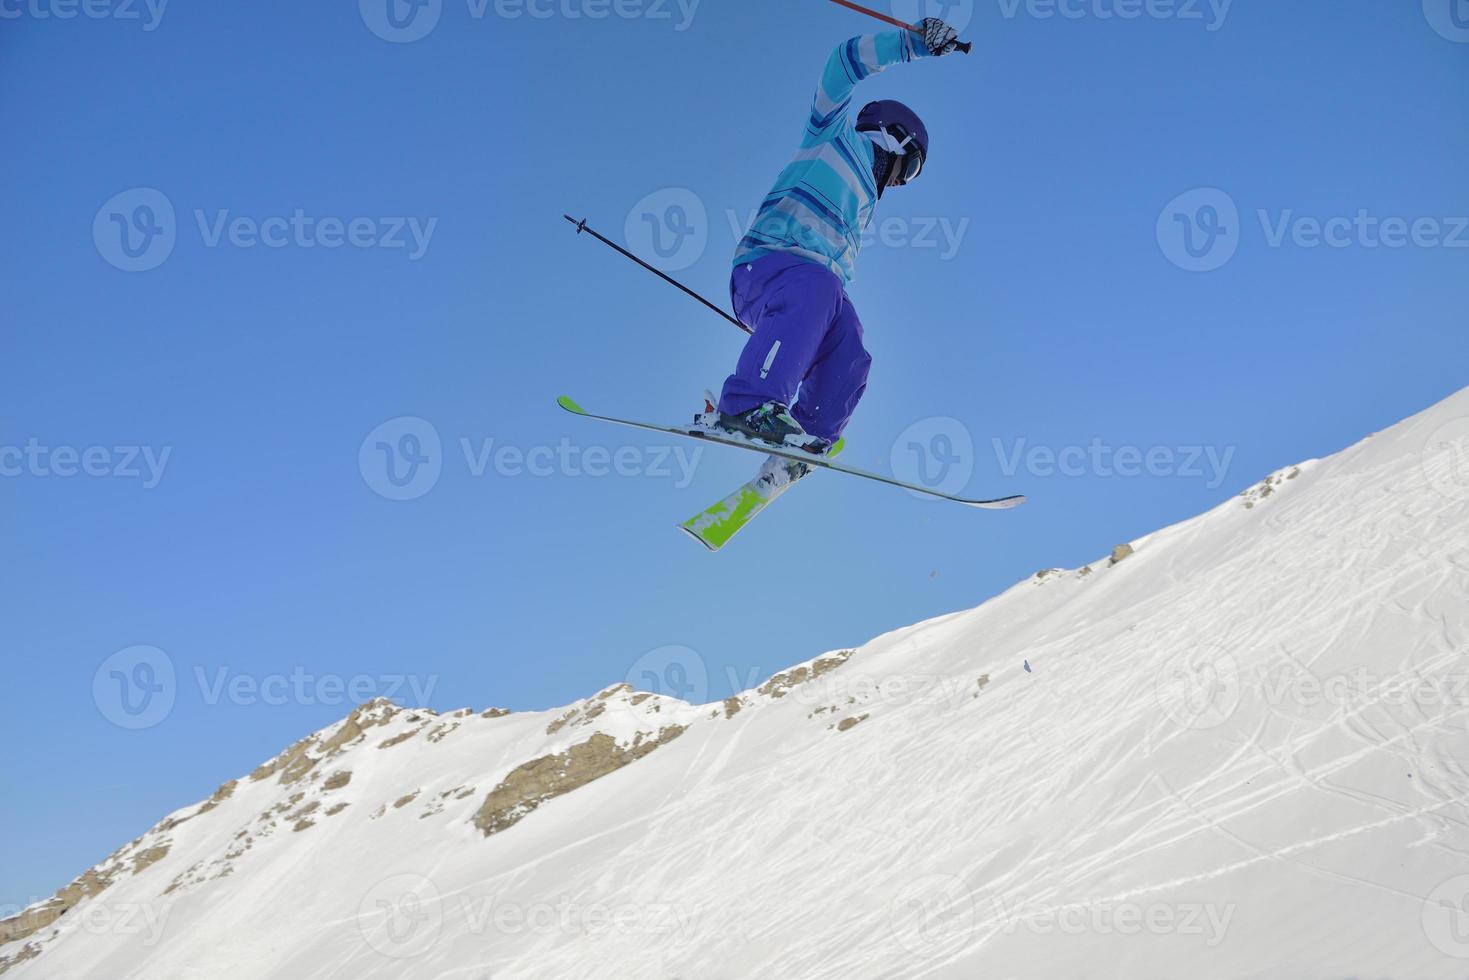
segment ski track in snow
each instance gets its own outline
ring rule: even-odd
[[[746,691],[740,711],[611,693],[599,715],[547,732],[569,709],[488,719],[471,716],[436,743],[421,735],[384,750],[378,745],[419,725],[405,711],[326,762],[302,784],[242,780],[233,798],[165,832],[170,853],[41,930],[42,954],[10,970],[16,980],[254,978],[651,978],[1292,977],[1461,977],[1469,975],[1469,892],[1434,892],[1469,869],[1469,667],[1469,493],[1442,493],[1451,463],[1424,450],[1430,432],[1469,413],[1467,391],[1336,456],[1290,468],[1202,516],[1144,537],[1122,563],[1028,580],[979,607],[877,637],[840,666],[779,696]],[[675,723],[688,730],[635,762],[553,800],[488,839],[469,823],[487,792],[518,765],[605,732],[623,743]],[[395,948],[403,908],[374,891],[401,874],[431,883],[411,909],[434,928],[422,949]],[[158,941],[81,925],[87,909],[136,905],[168,914]],[[301,791],[352,806],[299,833],[265,813]],[[251,827],[253,847],[228,861],[233,873],[163,891],[190,868],[222,869],[225,851]],[[521,927],[489,921],[492,908],[527,914],[569,907],[580,917]],[[583,911],[627,909],[630,927],[596,929]],[[1128,928],[1118,910],[1161,916],[1168,925]],[[317,775],[352,770],[347,788],[325,793]]]

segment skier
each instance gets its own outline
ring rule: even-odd
[[[885,189],[907,184],[922,172],[929,149],[928,131],[915,113],[902,103],[886,99],[865,105],[853,126],[848,112],[855,83],[896,63],[955,52],[958,32],[938,18],[925,18],[914,31],[891,31],[848,39],[831,54],[817,91],[800,149],[765,199],[753,225],[738,247],[730,285],[734,312],[753,332],[720,396],[713,424],[726,431],[824,455],[843,432],[865,389],[871,359],[863,345],[863,329],[844,287],[851,280],[861,238]]]

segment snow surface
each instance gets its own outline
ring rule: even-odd
[[[1469,665],[1469,391],[1330,458],[1288,468],[1207,514],[1140,539],[1123,561],[1041,574],[977,608],[886,634],[805,682],[786,676],[731,703],[695,706],[616,688],[564,710],[493,717],[366,706],[356,720],[380,723],[329,753],[340,723],[305,745],[306,773],[245,778],[215,807],[182,809],[131,847],[169,852],[0,954],[12,958],[30,941],[41,951],[9,972],[14,980],[173,980],[177,978],[733,978],[974,977],[1409,978],[1469,976]],[[686,730],[625,767],[550,800],[488,838],[472,821],[488,793],[516,767],[606,733],[624,747],[679,726]]]

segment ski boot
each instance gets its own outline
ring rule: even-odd
[[[807,434],[802,427],[791,415],[787,407],[779,402],[770,401],[742,413],[734,414],[714,411],[714,427],[727,433],[766,443],[786,449],[798,449],[822,456],[832,445],[828,440]]]

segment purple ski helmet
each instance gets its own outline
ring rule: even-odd
[[[882,100],[869,103],[860,111],[856,126],[857,131],[883,130],[894,138],[905,150],[901,183],[905,184],[917,177],[923,168],[929,149],[929,137],[925,126],[916,113],[904,104],[894,100]]]

